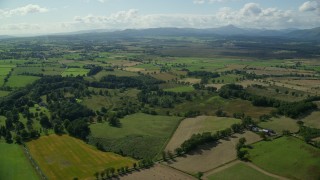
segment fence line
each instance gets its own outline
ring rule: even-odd
[[[47,176],[45,174],[41,169],[39,165],[37,163],[33,158],[31,155],[31,154],[27,146],[23,143],[22,142],[22,146],[25,153],[32,165],[35,169],[38,174],[40,175],[41,179],[46,180],[48,180]]]

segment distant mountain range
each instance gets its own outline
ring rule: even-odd
[[[1,35],[0,36],[0,40],[2,39],[6,39],[11,38],[14,36]]]
[[[293,39],[302,40],[320,41],[320,27],[309,29],[297,30],[299,29],[292,29],[274,30],[260,29],[240,28],[233,25],[230,25],[217,28],[200,29],[190,28],[160,28],[138,29],[114,30],[103,29],[91,30],[87,30],[74,32],[53,34],[48,36],[81,36],[83,35],[87,37],[101,37],[101,36],[117,38],[117,37],[126,38],[142,37],[163,36],[193,36],[202,37],[215,36],[219,37],[228,36],[259,37],[277,37]],[[13,36],[0,36],[0,39],[7,39]]]

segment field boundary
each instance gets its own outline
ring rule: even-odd
[[[40,177],[40,178],[44,180],[48,180],[48,178],[45,174],[41,169],[37,162],[34,159],[31,155],[31,154],[27,146],[23,143],[21,147],[22,147],[24,153],[34,169]]]
[[[282,180],[289,180],[289,179],[283,176],[278,175],[265,170],[254,164],[250,162],[241,162],[256,170],[268,176],[276,178]]]
[[[194,174],[189,173],[176,168],[162,163],[160,162],[158,163],[167,167],[175,170],[188,175],[193,176],[191,177],[195,178]]]
[[[160,152],[157,153],[155,157],[156,161],[157,159],[162,151],[164,151],[166,147],[170,141],[174,134],[177,130],[177,129],[181,123],[181,122],[187,118],[183,117],[177,124],[174,129],[170,136],[169,138],[168,136],[168,138],[161,148]],[[160,161],[163,159],[158,159]],[[173,151],[172,153],[174,153]]]

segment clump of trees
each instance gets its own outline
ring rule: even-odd
[[[241,85],[231,84],[227,84],[222,87],[219,91],[219,96],[223,97],[224,98],[240,98],[242,99],[251,101],[254,106],[272,107],[277,108],[277,112],[278,114],[287,116],[292,118],[296,118],[304,114],[317,108],[317,107],[314,103],[307,99],[307,100],[296,102],[287,102],[278,100],[273,98],[261,96],[253,95],[245,91],[243,87]]]
[[[246,141],[247,140],[243,137],[239,139],[239,141],[236,146],[237,156],[240,160],[248,160],[249,158],[249,154],[247,150],[244,150],[242,149],[248,147],[245,145]]]
[[[88,76],[92,76],[97,74],[98,73],[103,70],[103,67],[99,66],[95,66],[89,69],[91,70],[87,73]]]

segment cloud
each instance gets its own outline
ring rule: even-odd
[[[229,8],[221,8],[217,13],[209,15],[183,14],[152,14],[144,15],[134,8],[127,11],[122,11],[106,16],[99,16],[89,15],[82,17],[78,16],[74,18],[75,24],[79,26],[83,25],[87,27],[104,28],[116,28],[120,29],[131,28],[139,28],[162,27],[187,27],[206,28],[215,27],[232,24],[242,27],[248,27],[255,28],[259,27],[276,28],[280,28],[290,26],[295,22],[291,11],[285,11],[274,8],[262,8],[259,4],[253,3],[249,3],[244,5],[241,9],[237,10]]]
[[[194,5],[195,4],[199,4],[212,3],[223,3],[235,1],[240,1],[238,0],[193,0]]]
[[[38,5],[32,4],[28,4],[28,5],[21,7],[20,7],[13,9],[0,9],[0,18],[3,17],[21,16],[28,15],[26,14],[43,13],[48,11],[48,9],[47,8],[41,7]]]
[[[304,3],[299,7],[299,11],[302,12],[314,12],[318,13],[319,16],[320,14],[320,0],[311,0],[313,1],[308,1]]]
[[[203,0],[193,0],[193,3],[196,4],[203,4],[207,1]]]
[[[299,7],[299,11],[303,12],[310,11],[315,11],[317,9],[318,5],[319,4],[315,1],[308,1],[304,3]]]
[[[76,16],[68,22],[52,23],[44,23],[40,25],[36,24],[22,24],[0,25],[0,34],[17,33],[35,32],[42,33],[73,31],[92,29],[125,29],[132,28],[136,29],[147,28],[168,27],[189,28],[210,28],[223,26],[232,24],[239,27],[246,28],[262,28],[271,29],[294,28],[310,28],[319,26],[320,22],[320,19],[316,13],[308,13],[300,12],[297,10],[285,10],[277,8],[266,8],[256,3],[246,3],[243,7],[236,9],[225,7],[211,14],[146,14],[141,13],[138,9],[131,9],[124,11],[120,11],[107,15],[98,15],[91,14],[84,16]]]

